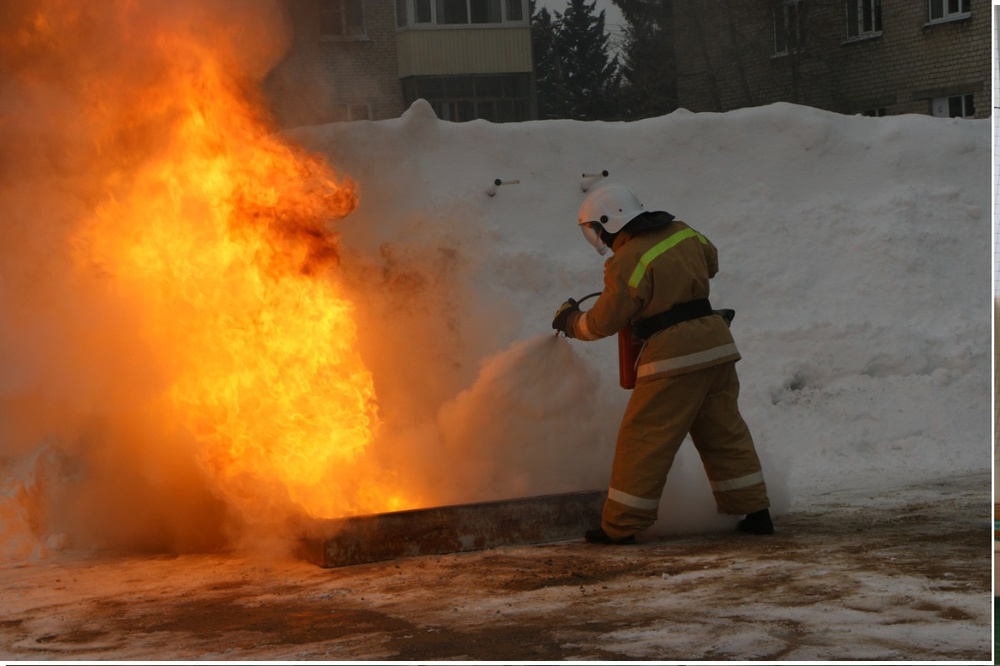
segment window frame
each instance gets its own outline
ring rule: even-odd
[[[480,119],[495,123],[520,122],[533,119],[532,115],[530,75],[526,73],[426,76],[408,77],[403,83],[404,103],[411,104],[417,98],[426,99],[439,119],[454,122],[463,122]]]
[[[781,16],[782,22],[779,30],[778,15],[775,11],[773,26],[774,32],[774,50],[773,57],[787,56],[794,53],[798,53],[803,51],[802,41],[801,6],[804,0],[783,0],[781,7]],[[779,39],[782,46],[784,50],[779,50]],[[790,26],[795,30],[789,30]],[[794,39],[789,38],[794,35]]]
[[[407,0],[407,5],[412,5],[414,14],[413,25],[435,25],[434,15],[435,9],[433,0]],[[426,11],[426,20],[420,20],[423,12],[419,11],[418,10],[417,2],[426,6],[422,8]]]
[[[854,41],[882,36],[882,13],[881,0],[846,0],[845,6],[847,41]],[[870,30],[865,28],[866,20],[870,22],[871,26]]]
[[[343,102],[332,104],[329,123],[353,122],[372,119],[371,104],[366,102],[358,103]]]
[[[464,20],[445,23],[441,21],[444,2],[455,2],[455,0],[404,0],[407,16],[401,19],[397,5],[397,30],[416,29],[460,29],[472,27],[529,27],[528,9],[525,0],[464,0]],[[480,9],[485,9],[488,16],[487,20],[474,20],[484,15]],[[418,11],[418,3],[424,3],[426,15]],[[483,8],[475,8],[476,3],[483,3]],[[517,18],[512,18],[512,14],[516,14]],[[428,20],[419,21],[420,17]],[[500,20],[493,20],[498,16]]]
[[[432,9],[432,14],[434,19],[433,24],[443,26],[464,26],[470,24],[470,5],[469,0],[435,0],[431,3]],[[443,21],[444,17],[448,14],[448,5],[461,6],[463,20],[459,21],[455,20]]]
[[[933,98],[931,101],[931,115],[940,118],[950,118],[971,119],[975,119],[975,97],[974,93],[964,93],[957,95],[951,95]],[[940,104],[946,106],[948,110],[947,115],[936,112],[936,106]],[[954,116],[952,112],[956,104],[959,106],[960,114]]]
[[[971,0],[928,0],[928,24],[942,23],[969,18],[971,15]],[[940,8],[941,14],[938,18],[934,16],[936,6]],[[951,11],[949,5],[955,2],[958,6],[957,10]]]
[[[504,15],[503,0],[467,0],[469,23],[476,25],[497,25],[503,23]],[[486,20],[477,20],[477,18],[482,19]]]
[[[322,0],[319,6],[318,17],[319,35],[320,41],[355,41],[368,39],[365,13],[364,0]],[[339,14],[336,18],[341,30],[340,32],[326,30],[324,16]],[[358,23],[351,23],[353,16],[349,6],[356,9]],[[356,26],[359,32],[352,32],[352,26]]]

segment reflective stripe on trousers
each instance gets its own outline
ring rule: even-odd
[[[629,507],[644,510],[654,510],[658,509],[659,499],[648,499],[635,496],[614,488],[609,488],[608,493],[608,499],[612,500]]]
[[[760,484],[764,483],[763,473],[760,471],[741,477],[724,481],[711,481],[711,486],[714,491],[719,492],[726,492],[738,490]]]

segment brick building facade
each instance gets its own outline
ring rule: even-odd
[[[272,70],[265,81],[264,88],[279,124],[284,127],[326,123],[344,120],[397,118],[404,110],[397,72],[395,10],[391,0],[370,0],[364,2],[361,17],[345,19],[343,9],[347,3],[329,3],[322,0],[284,0],[283,4],[291,38],[291,45],[283,60]]]
[[[397,118],[417,96],[428,100],[440,118],[452,120],[486,119],[501,122],[534,118],[534,82],[527,0],[282,0],[292,42],[283,60],[275,66],[264,82],[264,91],[279,125],[287,127],[351,120]]]
[[[887,115],[907,113],[984,118],[991,115],[991,0],[725,0],[673,0],[679,106],[692,111],[720,111],[784,101],[850,114]]]

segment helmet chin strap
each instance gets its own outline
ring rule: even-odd
[[[605,244],[607,248],[613,248],[614,243],[617,236],[617,232],[613,234],[608,232],[602,227],[600,231],[600,237],[601,241]]]

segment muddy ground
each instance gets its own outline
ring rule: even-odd
[[[646,540],[630,547],[601,547],[574,541],[325,569],[297,560],[268,560],[230,553],[171,556],[100,555],[66,552],[37,564],[9,564],[0,569],[0,656],[9,660],[453,660],[474,661],[635,660],[690,661],[925,660],[992,661],[992,504],[988,472],[880,492],[847,490],[823,496],[776,520],[777,534],[768,538],[725,534]]]

